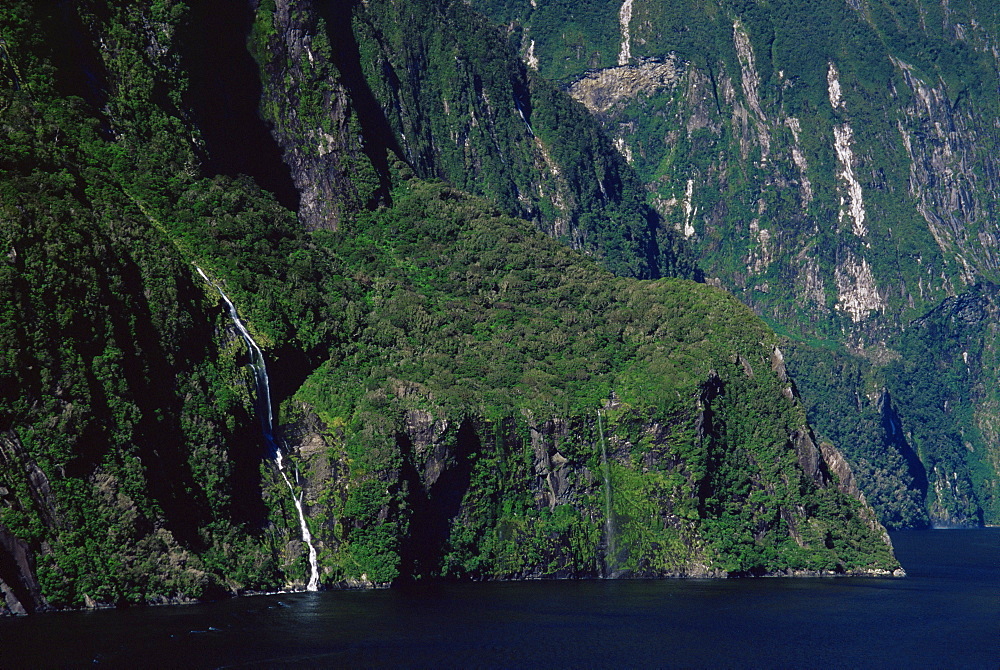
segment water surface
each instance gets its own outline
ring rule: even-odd
[[[434,585],[409,589],[371,592],[329,592],[260,596],[200,605],[41,615],[0,621],[0,667],[162,666],[185,667],[611,667],[788,667],[805,668],[1000,667],[1000,529],[901,532],[892,534],[898,557],[909,572],[906,579],[862,579],[852,578],[554,582]]]

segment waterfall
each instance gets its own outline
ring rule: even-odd
[[[279,449],[275,460],[280,473],[291,493],[294,505],[297,511],[299,519],[302,541],[307,545],[310,568],[310,577],[306,587],[306,591],[317,591],[319,579],[317,552],[312,542],[312,537],[306,521],[302,503],[303,493],[296,495],[295,490],[284,470],[282,453]],[[298,480],[298,472],[296,468],[295,472],[296,480]]]
[[[521,105],[517,99],[515,94],[514,101],[515,107],[520,116],[525,126],[530,137],[535,138],[535,135],[532,128],[525,115]]]
[[[632,10],[633,0],[624,0],[619,12],[619,19],[622,37],[621,50],[618,57],[618,65],[623,66],[628,65],[631,59],[630,38],[630,25],[632,18]]]
[[[613,577],[612,561],[617,562],[617,552],[615,544],[613,514],[611,494],[611,483],[610,468],[607,457],[605,437],[603,431],[600,409],[597,414],[600,441],[601,446],[605,501],[605,534],[606,538],[605,561],[605,577]]]
[[[250,366],[253,372],[257,394],[256,409],[261,422],[263,436],[282,478],[288,487],[298,514],[302,540],[308,547],[310,570],[310,576],[306,589],[310,591],[317,591],[319,580],[317,553],[312,541],[312,537],[307,525],[302,502],[303,493],[296,494],[295,488],[285,472],[282,447],[278,444],[273,431],[273,417],[266,364],[262,351],[243,324],[234,305],[219,286],[208,277],[201,268],[195,265],[197,271],[206,282],[217,290],[227,307],[231,319],[247,345],[250,355]],[[299,477],[297,469],[293,466],[296,483]]]

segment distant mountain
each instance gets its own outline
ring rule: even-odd
[[[893,3],[879,0],[776,2],[628,0],[624,2],[523,3],[477,0],[472,5],[503,26],[528,67],[560,85],[595,114],[645,185],[655,210],[695,249],[706,275],[735,294],[781,332],[810,348],[820,367],[791,364],[817,428],[848,451],[866,493],[885,522],[895,525],[997,523],[998,468],[995,311],[986,306],[969,321],[939,322],[948,302],[995,304],[998,263],[998,41],[998,9],[986,1]],[[896,433],[878,427],[885,388],[900,421]],[[853,379],[815,378],[852,357]],[[826,414],[844,392],[857,400],[842,413]],[[891,464],[910,461],[912,473]]]

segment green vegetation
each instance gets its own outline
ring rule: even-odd
[[[787,341],[784,346],[789,369],[803,398],[810,422],[821,435],[839,446],[851,463],[859,485],[883,524],[890,528],[924,527],[929,522],[925,505],[927,483],[923,468],[904,432],[904,418],[911,416],[897,395],[887,387],[886,375],[868,360],[839,351]]]
[[[10,437],[1,460],[3,486],[18,493],[0,507],[0,522],[34,545],[50,546],[38,568],[51,604],[81,605],[86,596],[105,603],[202,594],[212,583],[192,549],[213,545],[240,524],[234,474],[252,453],[226,455],[240,443],[253,443],[240,363],[213,333],[214,320],[177,249],[141,212],[100,163],[102,155],[90,151],[101,144],[72,103],[40,101],[20,92],[12,94],[1,112],[5,143],[25,148],[25,159],[5,158],[2,165],[3,203],[0,218],[5,257],[0,273],[3,310],[0,329],[4,355],[0,364],[0,428]],[[39,480],[26,485],[19,474],[36,467],[51,486],[55,506],[38,498]],[[258,584],[274,580],[266,568],[255,576]]]
[[[377,110],[400,143],[395,148],[420,177],[444,179],[462,190],[486,196],[508,214],[531,221],[548,234],[591,255],[616,274],[642,278],[669,276],[695,278],[701,275],[688,249],[673,231],[660,226],[660,217],[647,205],[642,184],[590,115],[561,91],[525,68],[501,34],[462,2],[436,3],[419,1],[397,8],[381,1],[360,6],[353,20],[365,85],[377,101]]]
[[[837,351],[787,341],[788,366],[805,400],[811,422],[821,434],[840,445],[854,466],[859,484],[882,521],[889,527],[991,523],[996,517],[996,459],[990,446],[994,431],[995,391],[989,377],[995,358],[993,323],[997,312],[995,285],[983,284],[944,303],[911,324],[881,355],[864,358]]]
[[[371,527],[373,517],[420,534],[418,503],[434,508],[435,484],[404,472],[409,459],[416,474],[426,470],[417,453],[439,445],[407,446],[406,419],[420,413],[469,429],[441,442],[455,470],[468,469],[467,481],[439,561],[413,577],[438,575],[504,577],[537,574],[600,574],[601,561],[635,574],[690,573],[699,562],[724,572],[749,573],[783,570],[851,570],[892,563],[876,551],[880,543],[863,524],[842,537],[837,522],[854,518],[851,504],[832,488],[819,487],[798,469],[789,435],[805,421],[798,406],[783,398],[768,357],[776,339],[746,308],[716,289],[679,280],[640,282],[614,278],[521,222],[500,216],[489,205],[443,185],[415,182],[393,193],[394,205],[327,241],[337,251],[364,262],[354,270],[375,277],[368,322],[334,360],[313,374],[297,395],[336,430],[352,474],[363,488],[350,486],[343,512],[355,525],[336,538],[360,566],[403,560],[382,530]],[[539,505],[539,456],[530,433],[550,417],[565,417],[575,428],[550,446],[563,460],[564,488],[576,492],[562,504]],[[595,410],[614,397],[606,428],[615,452],[612,486],[622,556],[602,556],[600,532],[604,511]],[[810,520],[791,534],[787,517],[803,506]],[[413,498],[416,487],[430,487],[429,502]],[[826,540],[836,543],[850,559],[827,549]],[[713,409],[710,428],[703,413],[705,404]]]
[[[699,276],[688,250],[646,205],[640,181],[578,105],[515,63],[497,33],[458,2],[440,9],[408,2],[405,22],[375,1],[358,7],[352,24],[358,52],[352,73],[350,44],[330,38],[345,26],[305,13],[313,50],[291,67],[264,47],[280,37],[272,3],[260,3],[249,42],[266,79],[262,113],[272,121],[295,117],[303,123],[275,129],[281,140],[353,186],[339,192],[337,229],[305,231],[295,216],[249,178],[209,174],[201,165],[204,143],[185,103],[186,76],[176,36],[189,11],[180,2],[94,3],[69,5],[61,15],[30,2],[10,2],[0,10],[0,254],[0,524],[29,545],[44,594],[52,606],[165,601],[302,583],[307,572],[292,501],[263,450],[246,353],[213,289],[193,271],[196,263],[232,298],[268,357],[283,436],[299,471],[326,584],[385,584],[406,579],[761,573],[892,570],[896,561],[857,501],[840,492],[827,473],[802,471],[806,417],[773,359],[777,337],[750,310],[721,289],[679,278]],[[400,141],[399,152],[362,115],[364,81]],[[320,151],[298,132],[309,126],[336,137]],[[103,44],[72,60],[58,44]],[[294,84],[316,84],[280,101],[275,96]],[[593,256],[588,257],[537,231],[539,226]],[[674,278],[640,281],[615,275]]]
[[[629,28],[632,60],[675,58],[680,70],[678,81],[625,99],[599,115],[607,133],[617,138],[668,227],[686,231],[704,270],[798,344],[787,349],[812,421],[849,456],[868,499],[889,526],[995,523],[996,403],[976,361],[989,365],[999,348],[991,314],[975,327],[914,329],[909,325],[953,297],[998,281],[993,241],[1000,135],[986,110],[998,107],[994,48],[1000,29],[996,8],[973,0],[943,4],[932,0],[844,2],[833,0],[746,2],[739,0],[634,0]],[[612,66],[621,34],[616,22],[621,3],[587,0],[569,7],[556,2],[537,7],[498,0],[477,0],[472,5],[508,30],[513,45],[524,57],[530,44],[540,75],[568,86],[591,68]],[[879,401],[884,386],[904,432],[893,435]],[[961,347],[974,363],[956,362],[953,347]],[[816,341],[833,343],[839,354],[811,346]],[[843,162],[848,155],[855,186],[849,186]],[[881,349],[899,354],[894,361],[879,359]]]
[[[995,450],[991,449],[991,414],[996,402],[996,389],[992,379],[995,357],[995,322],[997,313],[997,286],[983,283],[959,296],[949,299],[919,320],[900,338],[899,346],[902,357],[887,367],[886,373],[898,403],[905,411],[907,437],[920,457],[932,484],[928,490],[928,508],[933,522],[944,524],[993,522],[1000,511],[997,506],[998,488]]]
[[[110,45],[104,65],[110,70],[128,69],[129,101],[120,87],[110,91],[117,140],[109,141],[107,128],[81,98],[63,95],[73,70],[51,68],[52,48],[69,28],[32,3],[10,3],[3,11],[2,38],[16,78],[7,78],[0,121],[6,151],[0,159],[0,235],[5,252],[0,274],[0,342],[0,430],[5,434],[0,459],[0,523],[39,551],[38,578],[52,606],[159,601],[273,586],[279,579],[278,534],[259,529],[260,446],[253,414],[252,385],[235,344],[222,327],[228,322],[191,271],[198,240],[182,236],[182,221],[167,218],[188,200],[211,202],[213,182],[197,182],[186,172],[194,151],[177,137],[178,121],[153,103],[157,63],[132,58],[138,51],[136,25],[145,15],[136,7],[80,14],[87,21],[108,20],[100,26]],[[228,192],[222,248],[259,240],[236,237],[239,222],[274,204],[257,189],[235,184]],[[152,19],[177,21],[177,4],[165,18],[155,14],[165,6],[155,3]],[[215,253],[216,263],[223,268],[231,255]],[[263,225],[257,235],[275,235]]]

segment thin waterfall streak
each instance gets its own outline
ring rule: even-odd
[[[310,568],[310,575],[306,591],[317,591],[319,581],[318,558],[306,520],[302,501],[303,493],[297,493],[285,470],[282,450],[274,436],[272,407],[265,359],[262,351],[252,337],[240,318],[235,306],[218,285],[209,278],[199,266],[195,265],[195,269],[208,284],[215,288],[227,306],[231,319],[247,345],[250,352],[250,365],[253,371],[258,398],[258,409],[265,441],[270,449],[280,475],[288,487],[295,507],[298,514],[302,541],[307,545]],[[293,462],[292,466],[296,484],[300,482],[298,469]]]
[[[266,433],[267,440],[273,447],[273,416],[270,398],[269,383],[263,353],[252,337],[240,318],[236,307],[220,287],[207,276],[200,267],[194,266],[206,282],[213,286],[220,295],[227,306],[230,317],[250,350],[251,367],[254,372],[255,383],[262,388],[258,388],[258,402],[262,403],[265,411],[260,418]]]
[[[306,589],[308,591],[317,591],[319,578],[318,569],[318,559],[316,550],[312,542],[312,538],[311,533],[306,522],[302,501],[303,496],[300,492],[297,496],[293,486],[283,469],[279,468],[279,472],[287,485],[291,493],[294,505],[298,513],[302,538],[303,542],[307,545],[310,567],[310,577]],[[298,477],[298,470],[296,467],[294,471],[297,481]]]
[[[605,577],[614,576],[614,572],[611,564],[612,560],[617,561],[615,544],[614,539],[613,510],[611,496],[610,467],[607,458],[606,445],[601,418],[601,413],[598,409],[597,414],[600,441],[601,445],[605,500],[605,530],[606,540],[605,563]]]

